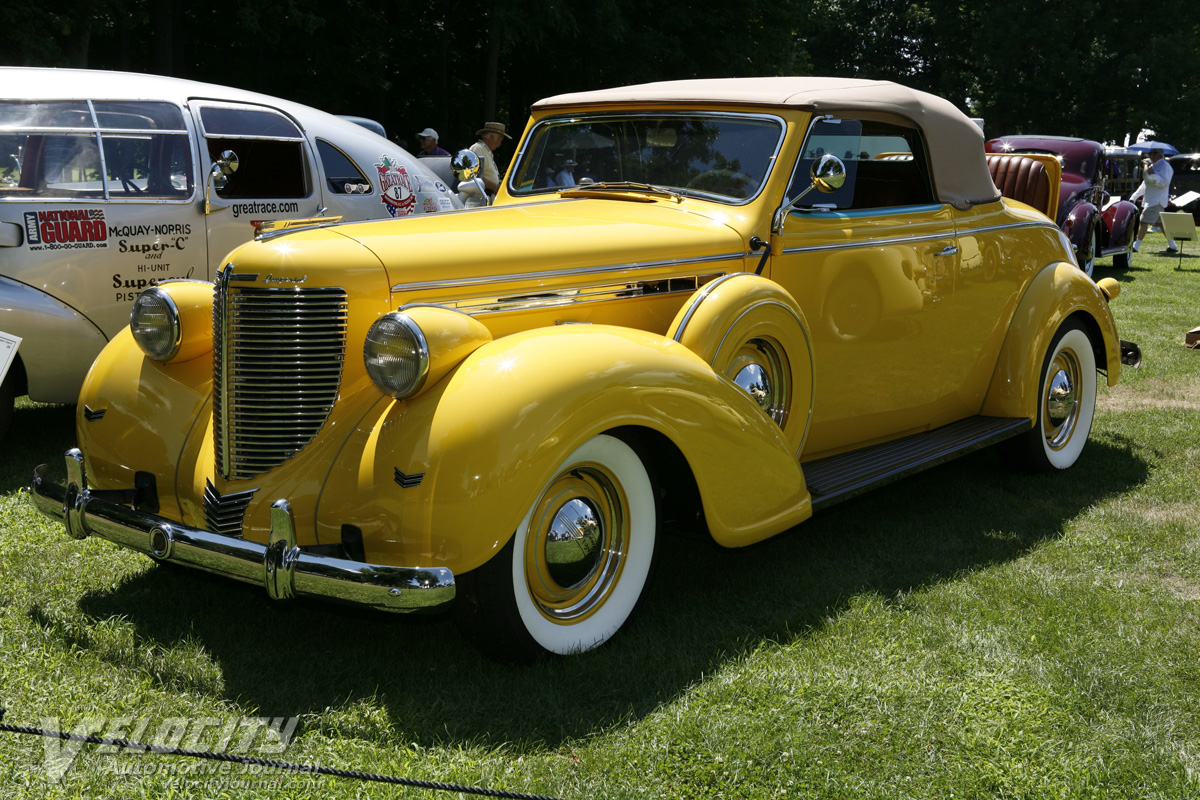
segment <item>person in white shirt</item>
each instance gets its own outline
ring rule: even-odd
[[[1150,162],[1145,167],[1141,184],[1130,197],[1131,202],[1142,198],[1144,205],[1137,237],[1132,249],[1137,252],[1150,226],[1159,222],[1160,215],[1165,209],[1169,201],[1169,192],[1174,170],[1165,157],[1162,146],[1152,144],[1150,148]],[[1176,242],[1168,236],[1167,251],[1173,253],[1179,251]]]
[[[564,162],[561,170],[554,179],[558,187],[573,187],[576,183],[573,173],[574,169],[577,165],[576,161],[569,159]]]

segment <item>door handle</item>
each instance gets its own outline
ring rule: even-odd
[[[935,257],[950,256],[958,253],[960,249],[956,246],[952,245],[948,245],[941,251],[933,255]]]

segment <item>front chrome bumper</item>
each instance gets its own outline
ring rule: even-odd
[[[263,544],[188,526],[92,495],[87,486],[82,453],[76,448],[66,452],[67,486],[48,481],[46,465],[38,466],[30,483],[30,494],[38,511],[64,523],[70,536],[81,540],[91,534],[147,555],[157,561],[180,564],[254,584],[263,585],[272,598],[317,597],[393,612],[433,611],[451,602],[455,595],[455,579],[450,569],[377,565],[305,552],[296,546],[293,514],[288,500],[278,500],[272,505],[270,542]]]

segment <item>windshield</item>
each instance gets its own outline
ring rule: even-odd
[[[544,120],[532,131],[513,171],[510,191],[516,195],[531,195],[590,185],[620,183],[647,185],[725,202],[741,203],[757,195],[777,154],[783,132],[783,122],[776,117],[686,113],[667,114],[599,115]]]

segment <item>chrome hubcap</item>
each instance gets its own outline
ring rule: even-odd
[[[779,426],[783,427],[787,420],[790,380],[788,363],[778,344],[771,340],[755,337],[743,345],[726,371],[726,375],[751,396],[763,411]]]
[[[735,383],[745,391],[765,410],[770,408],[773,397],[771,382],[765,370],[759,364],[752,364],[743,368],[734,379]]]
[[[546,561],[548,574],[552,582],[562,587],[576,586],[590,575],[599,563],[601,553],[600,549],[604,534],[602,521],[598,512],[591,502],[576,497],[563,505],[555,515],[547,535],[546,546]]]
[[[526,580],[530,595],[540,612],[553,621],[570,624],[585,619],[603,604],[618,581],[628,549],[629,527],[626,498],[614,476],[598,464],[579,465],[555,478],[539,500],[530,521],[525,557]]]
[[[1078,389],[1081,372],[1079,364],[1073,353],[1066,351],[1057,353],[1050,368],[1043,404],[1044,434],[1049,447],[1056,450],[1061,448],[1070,440],[1078,417],[1079,407]]]

